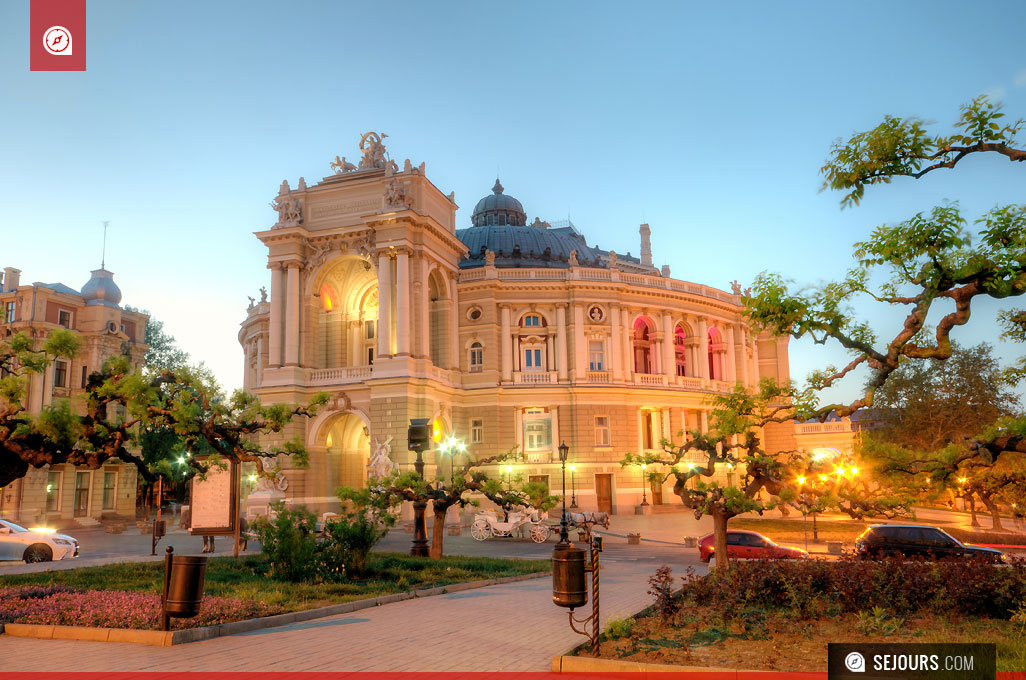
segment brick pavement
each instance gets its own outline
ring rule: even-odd
[[[552,658],[585,639],[569,630],[566,612],[551,603],[551,578],[541,578],[462,592],[406,601],[320,619],[169,648],[160,648],[129,644],[0,637],[0,656],[4,671],[384,671],[548,671]],[[668,564],[681,575],[688,564],[704,571],[693,551],[658,545],[631,546],[609,541],[602,557],[602,620],[633,613],[649,605],[647,580],[661,564]],[[531,554],[551,551],[552,544],[541,546],[492,543],[496,553],[517,549]],[[486,549],[485,545],[475,546],[461,537],[454,537],[452,553]]]

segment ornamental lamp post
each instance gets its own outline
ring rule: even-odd
[[[507,485],[510,491],[512,489],[512,485],[511,478],[513,467],[511,464],[507,464],[506,468],[507,476]]]
[[[641,466],[642,476],[642,480],[643,500],[640,506],[648,506],[647,498],[646,477],[645,472],[647,468],[647,463],[642,463]]]
[[[568,457],[569,449],[564,440],[558,447],[559,457],[561,462],[562,474],[562,514],[560,524],[560,540],[558,546],[568,547],[572,545],[569,541],[567,515],[565,497],[565,482],[566,462]]]
[[[422,452],[430,447],[430,439],[429,418],[422,418],[418,419],[411,419],[408,431],[408,450],[415,452],[417,456],[414,466],[416,472],[423,480],[424,470],[424,462],[422,458]],[[428,557],[429,553],[426,529],[425,509],[427,505],[426,501],[413,501],[414,515],[414,535],[410,555]]]
[[[577,509],[578,507],[576,502],[575,489],[575,464],[571,464],[569,468],[571,472],[572,490],[572,501],[570,507],[572,509]]]

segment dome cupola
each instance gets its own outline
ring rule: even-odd
[[[118,308],[123,294],[114,282],[112,272],[102,268],[92,271],[90,280],[82,287],[81,294],[88,306],[100,305],[110,307]]]
[[[507,225],[514,226],[524,226],[526,222],[526,214],[520,201],[503,193],[504,189],[497,177],[491,194],[483,198],[476,204],[471,218],[473,226]]]

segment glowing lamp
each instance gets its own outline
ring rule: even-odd
[[[797,479],[799,485],[803,485],[806,481],[806,477],[800,475]]]

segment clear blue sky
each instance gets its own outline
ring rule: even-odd
[[[22,268],[24,282],[58,280],[79,288],[100,263],[101,221],[111,220],[106,261],[130,304],[150,309],[193,357],[207,362],[228,388],[241,384],[242,353],[235,337],[249,296],[269,282],[264,248],[252,235],[275,221],[268,204],[283,179],[318,181],[336,154],[355,157],[360,132],[386,131],[392,157],[427,162],[428,176],[444,191],[455,190],[463,226],[477,199],[488,193],[498,168],[507,191],[522,201],[531,219],[572,219],[594,245],[638,254],[638,223],[651,223],[656,264],[670,263],[673,276],[726,289],[734,278],[746,285],[762,270],[775,270],[804,283],[838,277],[851,263],[851,245],[880,223],[899,221],[946,198],[959,200],[970,216],[1001,202],[1023,201],[1026,168],[994,158],[968,159],[960,171],[873,189],[860,209],[840,211],[838,194],[819,193],[818,171],[834,138],[873,126],[887,113],[931,119],[946,131],[961,105],[984,91],[1000,98],[1012,117],[1026,116],[1026,56],[1013,31],[1026,23],[1026,4],[996,1],[971,11],[962,3],[922,2],[797,3],[409,2],[133,2],[89,0],[87,73],[35,73],[28,71],[28,0],[0,2],[0,265]],[[843,355],[792,344],[794,377]],[[964,341],[997,340],[992,306],[982,310]],[[891,333],[890,318],[880,317],[881,334]]]

